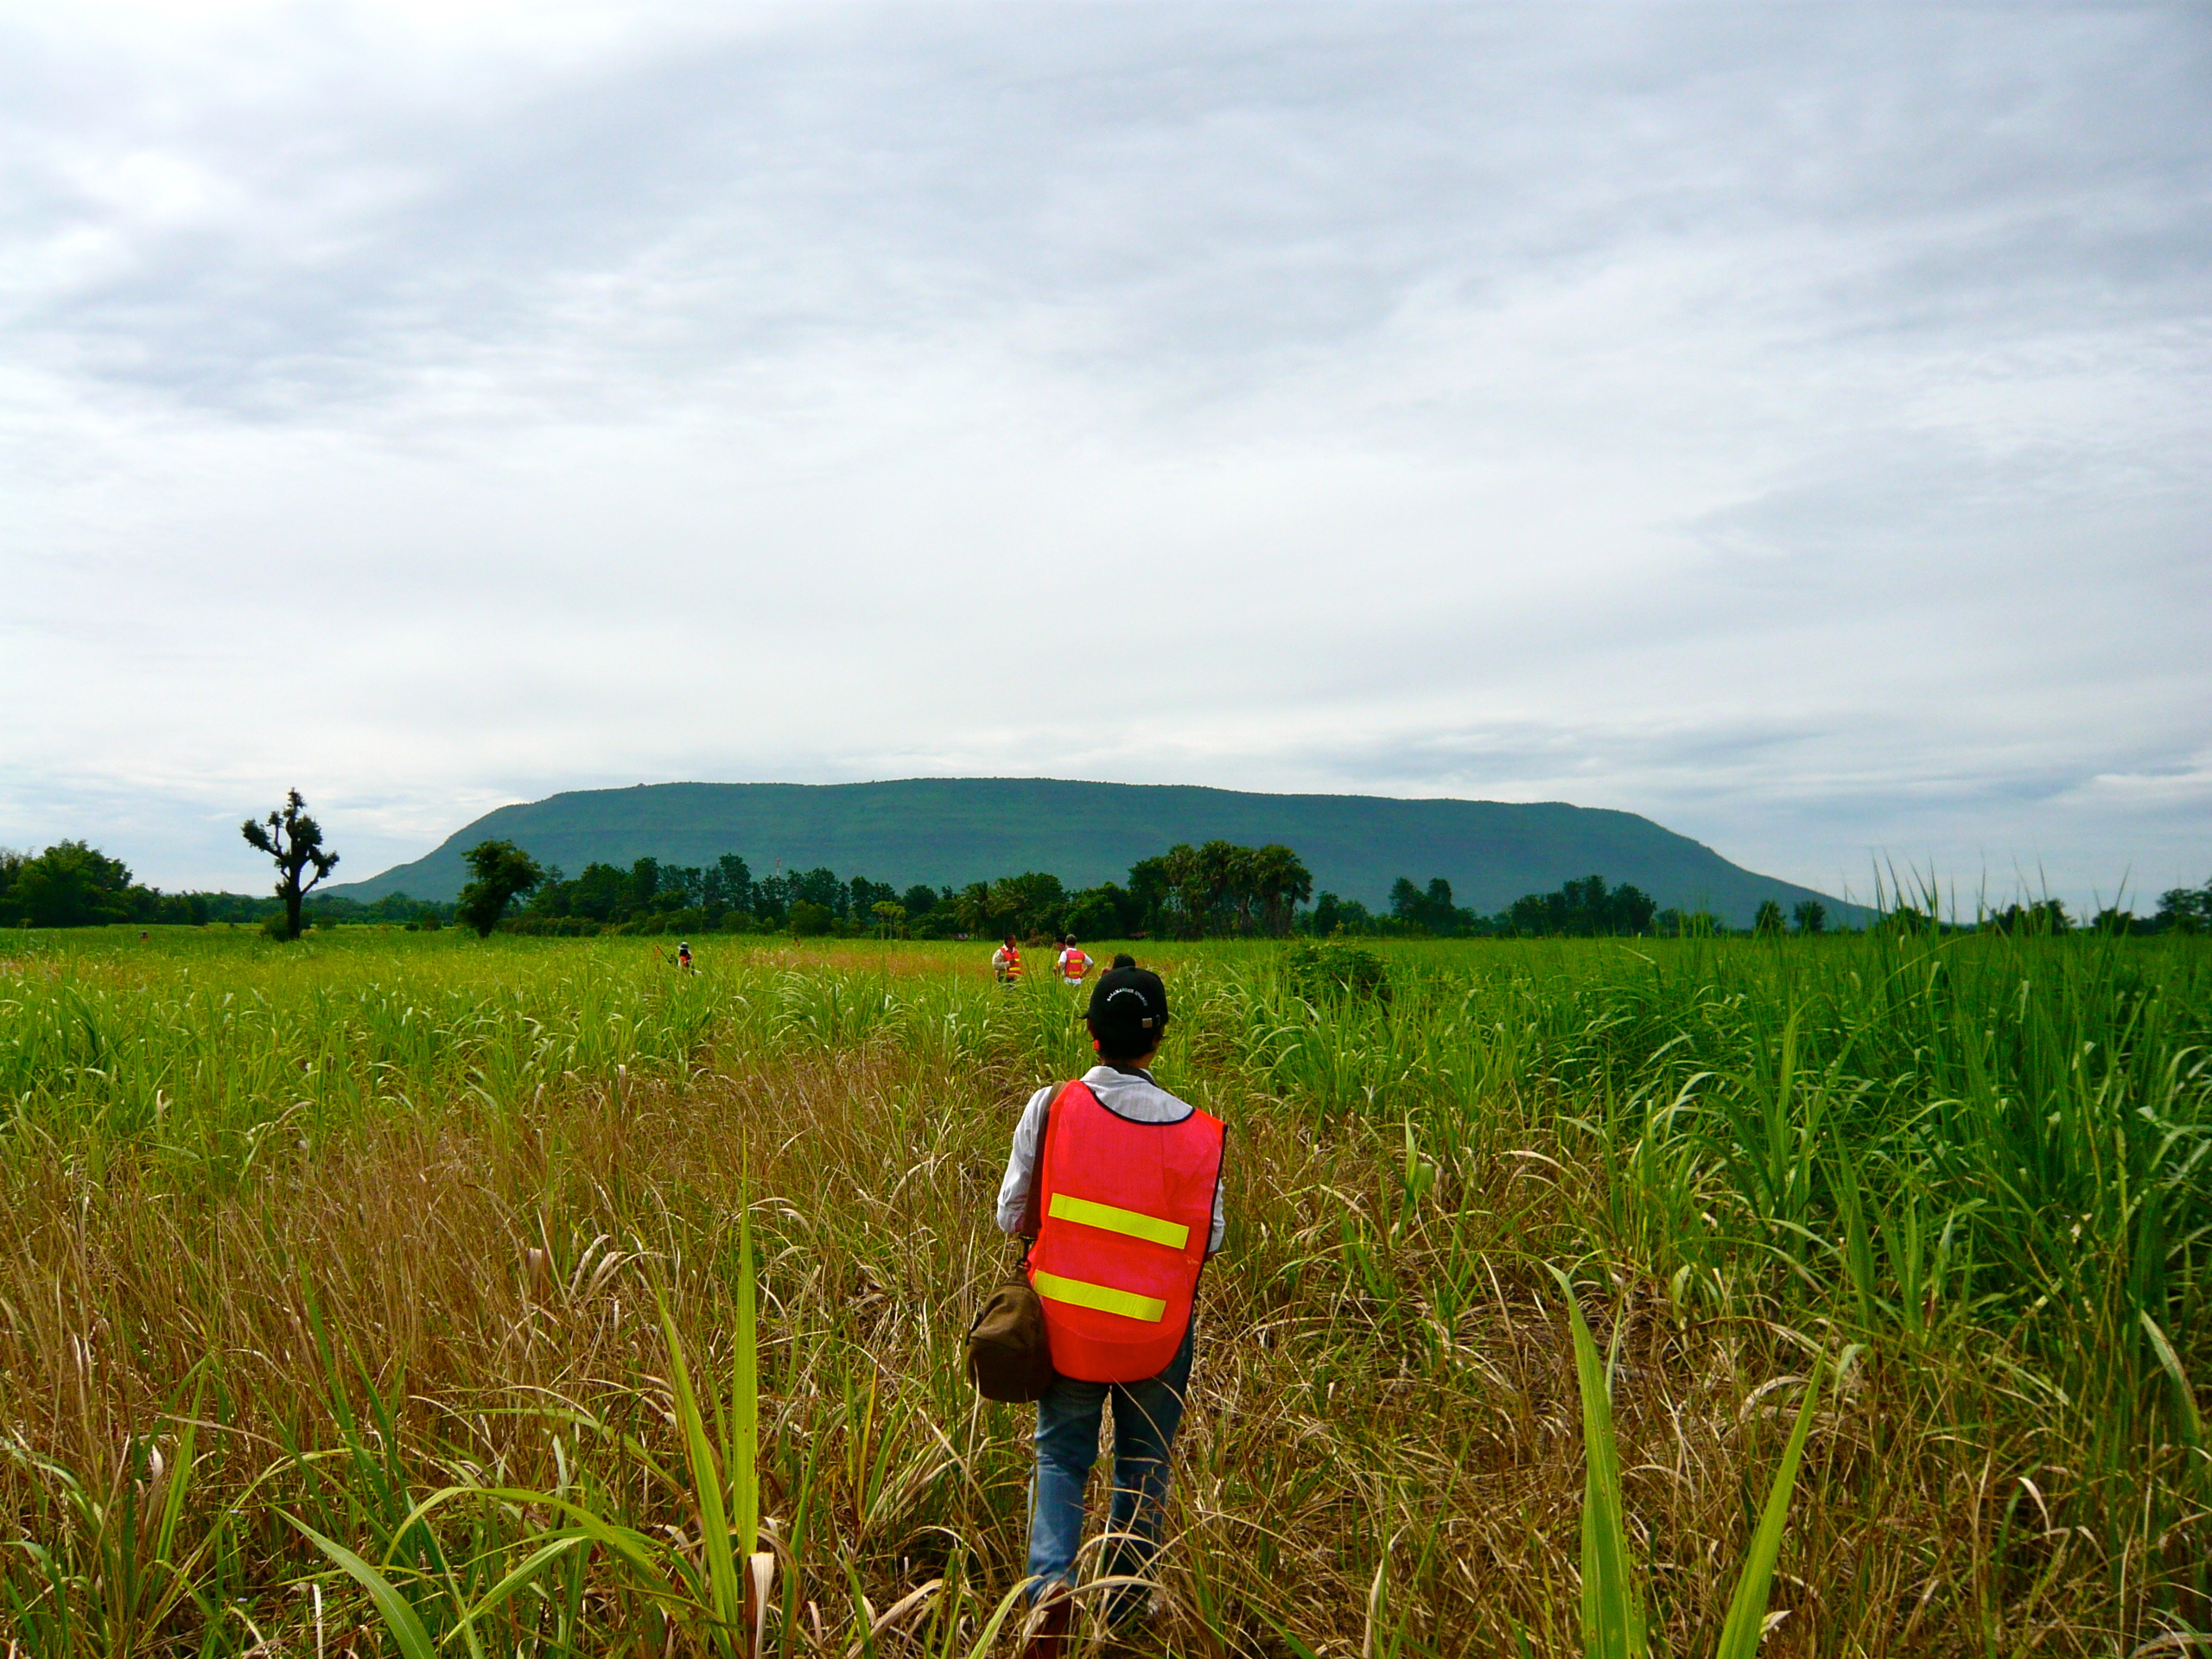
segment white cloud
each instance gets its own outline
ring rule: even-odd
[[[2209,497],[2212,31],[2195,9],[1939,12],[1058,8],[137,8],[0,12],[0,697],[33,713],[0,741],[0,841],[91,833],[169,885],[254,880],[234,821],[296,780],[364,874],[505,798],[662,777],[832,779],[976,771],[1573,800],[1644,811],[1757,868],[1832,887],[1885,855],[2106,892],[2126,867],[2149,889],[2205,874]]]

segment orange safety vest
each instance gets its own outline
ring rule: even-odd
[[[1189,1324],[1195,1289],[1207,1251],[1226,1134],[1222,1121],[1198,1109],[1174,1124],[1140,1122],[1116,1116],[1084,1083],[1069,1083],[1051,1111],[1034,1179],[1040,1182],[1038,1239],[1029,1255],[1030,1281],[1040,1299],[1052,1368],[1065,1376],[1097,1382],[1132,1382],[1155,1376],[1173,1358]]]
[[[1064,976],[1073,978],[1081,978],[1087,970],[1090,962],[1085,953],[1076,948],[1070,948],[1064,952],[1062,965]]]

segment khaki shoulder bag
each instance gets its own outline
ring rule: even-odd
[[[967,1370],[978,1391],[985,1399],[1013,1404],[1040,1400],[1055,1381],[1046,1337],[1042,1305],[1027,1274],[1029,1255],[1040,1228],[1040,1210],[1050,1114],[1069,1085],[1064,1082],[1047,1105],[1040,1129],[1024,1217],[1016,1234],[1024,1240],[1024,1252],[1008,1277],[989,1293],[967,1336]]]

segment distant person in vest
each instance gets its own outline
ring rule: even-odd
[[[1021,971],[1020,953],[1015,937],[1009,933],[991,958],[995,976],[1001,983],[1008,983],[1019,978]]]
[[[1087,975],[1091,963],[1090,958],[1080,949],[1073,933],[1065,936],[1057,963],[1058,969],[1065,983],[1071,986],[1077,986]]]
[[[1181,1420],[1192,1359],[1192,1304],[1202,1265],[1224,1241],[1223,1122],[1159,1088],[1147,1069],[1170,1020],[1162,980],[1123,954],[1094,986],[1086,1018],[1101,1064],[1058,1090],[1039,1089],[1020,1115],[997,1203],[997,1225],[1012,1234],[1022,1228],[1033,1180],[1039,1182],[1039,1235],[1028,1258],[1032,1283],[1041,1300],[1056,1383],[1039,1402],[1027,1571],[1042,1610],[1024,1659],[1058,1659],[1068,1644],[1074,1606],[1068,1598],[1083,1529],[1084,1486],[1096,1452],[1102,1410],[1110,1399],[1115,1423],[1115,1459],[1103,1575],[1141,1575],[1158,1550],[1173,1441]],[[1146,1615],[1150,1591],[1130,1586],[1114,1592],[1105,1611],[1109,1624],[1127,1626]]]

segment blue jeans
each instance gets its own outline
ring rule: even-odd
[[[1182,1343],[1168,1365],[1154,1377],[1134,1383],[1098,1383],[1059,1377],[1039,1403],[1028,1561],[1033,1599],[1054,1585],[1071,1584],[1083,1528],[1085,1484],[1096,1456],[1102,1410],[1110,1396],[1115,1423],[1115,1454],[1109,1521],[1109,1541],[1101,1570],[1106,1576],[1141,1575],[1157,1552],[1168,1481],[1168,1459],[1183,1412],[1192,1359],[1192,1327],[1187,1327]],[[1116,1590],[1107,1611],[1111,1623],[1141,1613],[1149,1596],[1139,1588]]]

